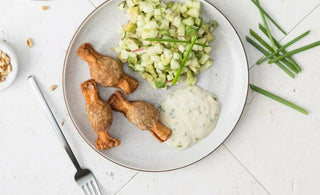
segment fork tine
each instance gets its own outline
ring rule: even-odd
[[[96,195],[96,194],[91,184],[90,185],[90,181],[86,183],[86,185],[88,188],[90,192],[90,195]]]
[[[85,194],[86,195],[90,195],[87,188],[86,189],[86,185],[82,185],[81,187]]]
[[[96,195],[101,195],[101,193],[96,181],[94,177],[90,182],[93,188],[96,193]]]

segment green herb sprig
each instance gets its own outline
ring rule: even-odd
[[[301,72],[301,68],[294,59],[291,56],[287,58],[288,62],[289,60],[292,65],[293,63],[293,67],[294,66],[297,71],[298,69],[300,73]],[[260,24],[259,25],[259,29],[266,35],[267,35],[266,29]],[[272,40],[273,38],[274,42],[279,49],[281,47],[281,45],[272,35]],[[282,53],[283,54],[287,53],[287,51],[285,50],[283,50]]]
[[[254,31],[251,28],[250,30],[250,34],[261,44],[267,49],[271,52],[273,52],[274,51],[272,47],[265,41]],[[297,73],[298,73],[298,71],[294,66],[294,65],[287,60],[285,59],[281,60],[282,64],[283,63],[289,68],[293,71]],[[276,57],[280,56],[277,54],[275,54]]]
[[[264,12],[261,7],[260,4],[259,0],[256,0],[256,3],[258,4],[256,4],[259,10],[262,20],[264,24],[265,29],[266,27],[267,34],[270,40],[272,47],[275,53],[277,50],[277,48],[274,42],[274,39],[272,37],[269,26],[268,25],[267,21],[266,21]]]
[[[191,42],[189,46],[187,51],[182,60],[179,68],[175,76],[175,77],[172,82],[172,85],[175,85],[178,80],[186,62],[191,51],[197,40],[197,36],[193,36],[191,40]]]
[[[282,52],[284,50],[288,47],[290,46],[299,40],[306,36],[310,33],[310,30],[302,34],[290,41],[286,44],[279,48],[278,47],[278,52]],[[259,65],[264,62],[266,61],[276,54],[277,54],[277,52],[273,52],[273,53],[267,56],[266,56],[258,61],[257,64],[258,65]],[[300,70],[301,72],[301,67]]]
[[[187,41],[175,39],[168,39],[152,38],[148,38],[144,39],[147,41],[151,41],[164,42],[171,42],[182,43],[191,44],[191,41]],[[196,43],[194,44],[200,46],[205,47],[211,47],[208,45],[199,43]]]
[[[273,63],[275,62],[283,59],[293,55],[304,51],[315,47],[320,46],[320,41],[319,41],[312,43],[302,47],[298,48],[287,53],[277,57],[269,61],[269,63]]]
[[[285,99],[272,93],[265,90],[254,85],[250,84],[250,88],[254,91],[255,91],[270,98],[279,102],[296,110],[306,115],[308,115],[308,111],[305,109]]]
[[[285,35],[287,35],[287,34],[273,18],[261,7],[261,4],[260,7],[259,5],[260,9],[263,13],[276,27]],[[250,0],[255,4],[258,8],[258,3],[257,4],[256,0]]]
[[[271,54],[267,51],[261,46],[253,40],[250,37],[246,36],[246,40],[258,50],[266,56],[270,55]],[[295,75],[287,68],[281,63],[278,61],[279,62],[275,62],[275,64],[291,77],[294,78],[295,78]]]

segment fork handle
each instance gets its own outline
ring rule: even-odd
[[[42,93],[36,80],[34,76],[31,75],[27,77],[27,78],[36,96],[40,103],[42,108],[44,111],[60,141],[71,160],[78,171],[82,169],[81,168],[76,158],[69,145],[54,116],[47,102]]]

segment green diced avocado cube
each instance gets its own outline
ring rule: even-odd
[[[202,23],[201,27],[206,31],[208,30],[209,26],[207,23]]]
[[[198,36],[202,36],[205,32],[205,29],[201,27],[201,28],[198,29]]]
[[[187,76],[186,83],[191,86],[194,86],[196,84],[197,80],[197,79],[190,70],[188,71],[187,72]]]
[[[207,35],[205,36],[208,42],[212,41],[214,38],[212,34],[213,33],[207,33],[209,34],[205,34]]]
[[[157,88],[161,88],[165,87],[166,83],[166,79],[164,78],[165,79],[161,78],[156,78],[155,81],[155,85]]]
[[[200,17],[198,18],[196,18],[195,21],[195,25],[198,27],[200,27],[202,23],[202,18]]]
[[[211,30],[213,31],[217,28],[218,24],[216,21],[212,21],[212,24],[211,25],[213,29]]]
[[[143,78],[150,82],[154,81],[153,80],[153,77],[148,73],[146,72],[144,72],[141,74]]]
[[[155,87],[158,88],[164,88],[166,85],[166,80],[167,76],[166,78],[167,73],[163,72],[159,73],[159,78],[158,76],[155,80]]]
[[[195,56],[199,59],[202,57],[203,53],[204,52],[197,52],[196,51]]]
[[[165,29],[161,29],[159,33],[160,33],[160,35],[170,36],[170,32],[169,31]]]
[[[170,1],[167,3],[167,7],[170,8],[173,6],[174,2]]]
[[[156,78],[158,76],[157,73],[156,73],[153,65],[150,65],[146,67],[146,71],[151,74],[153,78]]]
[[[126,31],[134,33],[136,32],[136,25],[133,23],[127,23],[123,28],[124,31]]]
[[[193,26],[186,26],[185,31],[186,29],[186,35],[195,35],[197,31],[197,27]]]
[[[189,17],[188,14],[184,13],[181,13],[183,18],[188,18]]]
[[[137,58],[136,57],[128,56],[128,62],[132,64],[136,64],[137,62]]]
[[[122,1],[122,2],[118,4],[118,7],[122,10],[124,10],[126,6],[126,1]]]
[[[126,63],[127,61],[127,59],[125,59],[121,58],[121,53],[119,53],[117,57],[118,57],[118,58],[122,63]]]

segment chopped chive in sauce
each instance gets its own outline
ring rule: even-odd
[[[183,146],[181,145],[177,145],[177,147],[181,148]]]
[[[165,112],[165,110],[161,107],[163,106],[159,106],[158,110],[161,112]]]

